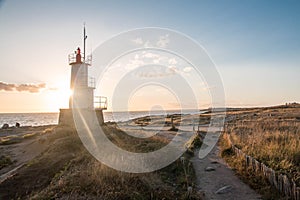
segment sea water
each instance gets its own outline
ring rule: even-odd
[[[34,126],[49,125],[53,125],[58,124],[58,121],[59,113],[0,113],[0,128],[1,128],[3,124],[9,124],[9,126],[15,126],[16,123],[18,123],[22,126]],[[105,122],[112,121],[118,122],[123,121],[127,121],[135,118],[153,115],[163,115],[165,116],[169,114],[195,114],[200,113],[199,110],[182,110],[184,111],[176,110],[171,110],[167,111],[141,111],[119,112],[112,112],[104,111],[104,120]]]
[[[50,125],[54,124],[52,125],[58,124],[58,121],[59,113],[0,113],[0,128],[1,128],[3,124],[9,124],[9,126],[15,126],[16,123],[18,123],[22,126],[33,126]]]

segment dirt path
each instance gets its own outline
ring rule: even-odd
[[[9,177],[14,175],[17,171],[19,169],[26,164],[26,163],[34,158],[43,152],[48,146],[49,145],[40,143],[38,139],[29,139],[17,144],[15,144],[3,146],[0,148],[1,149],[1,153],[6,155],[10,157],[14,162],[13,164],[6,167],[0,170],[0,183],[1,183]]]
[[[241,181],[227,165],[223,159],[219,155],[219,147],[215,146],[211,152],[203,159],[198,159],[198,152],[196,152],[194,157],[191,160],[193,164],[196,173],[197,179],[197,189],[205,194],[205,199],[226,200],[236,200],[245,199],[250,200],[261,199],[260,195],[259,195],[247,185]]]

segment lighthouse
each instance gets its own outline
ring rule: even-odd
[[[84,50],[82,54],[81,50],[79,46],[74,53],[69,54],[68,58],[68,62],[71,67],[70,89],[72,90],[72,94],[69,98],[69,108],[65,109],[60,109],[59,120],[59,125],[65,125],[73,127],[74,123],[72,109],[74,108],[78,109],[82,109],[96,113],[100,125],[104,124],[103,111],[107,109],[107,98],[102,96],[94,96],[95,84],[95,80],[93,77],[89,77],[88,69],[92,64],[92,55],[86,55],[85,50],[85,46],[87,37],[85,33],[85,26],[84,29]],[[76,103],[75,98],[77,101]]]
[[[79,105],[73,105],[74,94],[85,102],[81,103],[80,104],[80,109],[93,109],[94,107],[94,96],[95,82],[93,77],[89,77],[88,74],[88,67],[91,66],[91,55],[87,56],[86,60],[83,52],[83,56],[79,47],[78,47],[76,52],[72,54],[69,54],[69,64],[71,67],[71,71],[70,88],[72,92],[73,90],[73,95],[70,96],[69,101],[69,108],[71,108]]]

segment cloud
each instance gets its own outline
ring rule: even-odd
[[[182,70],[187,73],[191,72],[192,68],[193,67],[186,67]]]
[[[1,82],[0,83],[0,90],[9,91],[13,91],[15,89],[15,85],[13,84],[9,84]]]
[[[45,83],[37,84],[12,84],[1,82],[0,83],[0,91],[13,91],[24,92],[37,93],[42,89],[46,87],[46,85]]]
[[[60,89],[55,87],[51,87],[47,89],[50,91],[56,91]]]
[[[133,40],[132,41],[136,44],[140,45],[144,43],[143,42],[142,38],[139,37]]]
[[[137,67],[141,66],[145,64],[143,60],[141,60],[136,57],[136,59],[133,59],[129,61],[130,62],[125,65],[125,69],[130,70],[131,70]]]
[[[203,86],[202,88],[204,91],[208,91],[213,90],[217,88],[215,85],[210,86],[206,85],[207,86]]]
[[[154,59],[153,62],[155,64],[159,64],[160,63],[160,59]]]
[[[149,52],[146,53],[146,52],[141,56],[144,58],[159,58],[160,56],[160,55]]]
[[[151,43],[147,40],[144,44],[144,48],[147,48],[152,47]]]
[[[167,34],[164,36],[160,36],[159,39],[156,44],[157,46],[162,48],[166,47],[169,43],[170,42],[169,37],[169,35]]]
[[[172,58],[168,60],[168,63],[172,65],[176,65],[178,63],[176,59],[174,58]]]
[[[166,35],[160,36],[157,42],[156,43],[157,46],[161,48],[165,48],[169,43],[170,41],[169,36],[167,33]],[[145,41],[140,37],[136,37],[136,38],[131,40],[134,44],[141,45],[142,45],[146,48],[155,46],[149,41],[150,40]]]
[[[172,65],[171,65],[167,67],[169,68],[168,69],[173,72],[173,74],[177,73],[178,70],[176,66]]]
[[[161,66],[146,66],[139,69],[135,72],[135,75],[141,78],[157,78],[169,76],[174,75],[176,73],[176,69],[175,69],[171,67],[165,68],[167,67]]]

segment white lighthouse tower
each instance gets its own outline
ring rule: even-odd
[[[69,57],[69,64],[71,67],[71,73],[70,88],[73,92],[73,95],[69,98],[69,108],[72,108],[74,106],[81,109],[93,109],[94,107],[94,96],[95,82],[93,78],[88,76],[88,67],[91,66],[91,55],[87,56],[87,59],[85,59],[84,53],[82,57],[80,48],[78,47],[74,54],[70,54]],[[83,99],[81,100],[85,102],[81,102],[75,105],[73,101],[74,97],[75,94],[78,98],[75,99]],[[80,107],[77,106],[80,105]]]
[[[86,57],[85,50],[85,42],[87,38],[85,31],[85,26],[84,28],[84,52],[82,53],[79,46],[75,52],[76,53],[69,54],[68,60],[71,67],[71,71],[70,88],[74,93],[69,97],[69,109],[60,109],[59,121],[59,125],[63,125],[74,126],[73,114],[72,113],[72,108],[75,107],[79,109],[84,109],[88,110],[95,111],[99,121],[99,124],[104,124],[103,111],[107,109],[107,98],[101,96],[94,97],[95,82],[94,78],[88,76],[88,69],[92,63],[92,55],[87,55]],[[78,100],[81,102],[74,102],[74,99]]]

